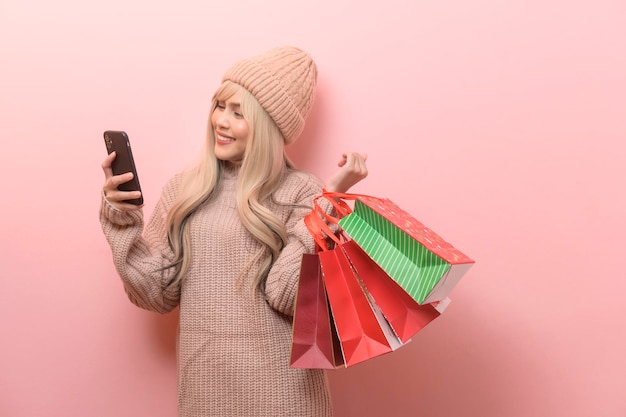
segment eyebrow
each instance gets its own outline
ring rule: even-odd
[[[226,106],[226,104],[231,107],[241,107],[241,104],[238,102],[234,102],[226,100],[217,100],[217,102],[223,102]]]

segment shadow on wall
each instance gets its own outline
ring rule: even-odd
[[[532,415],[531,410],[526,410],[523,399],[538,395],[532,392],[542,389],[540,385],[528,386],[529,377],[520,378],[520,373],[539,374],[538,364],[531,361],[538,352],[522,351],[523,347],[513,345],[489,318],[480,316],[491,313],[485,309],[472,312],[472,306],[458,304],[455,309],[454,301],[448,311],[417,334],[411,342],[397,351],[346,369],[330,371],[329,375],[336,414],[343,417],[362,417],[382,415],[444,417],[462,415],[466,417],[500,417],[510,415]],[[455,329],[465,329],[462,333]]]

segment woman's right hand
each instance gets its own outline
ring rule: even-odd
[[[142,195],[140,191],[122,191],[118,190],[118,186],[132,180],[133,176],[132,172],[128,172],[120,175],[114,176],[112,170],[111,165],[116,156],[116,152],[111,152],[101,165],[105,175],[105,180],[103,188],[104,196],[112,205],[121,210],[127,211],[136,210],[144,206],[140,206],[125,202],[125,200],[130,200],[138,198]]]

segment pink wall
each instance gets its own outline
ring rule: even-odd
[[[626,413],[626,362],[624,257],[626,152],[626,4],[622,1],[391,1],[377,2],[321,0],[313,2],[239,0],[235,2],[168,2],[111,0],[106,2],[0,0],[0,102],[2,203],[0,207],[0,333],[0,416],[175,416],[175,315],[159,316],[136,309],[125,298],[97,220],[102,175],[99,166],[105,153],[100,133],[107,128],[128,130],[133,142],[149,213],[165,180],[194,159],[203,141],[209,97],[232,60],[282,44],[300,45],[314,56],[320,68],[319,93],[306,135],[291,151],[300,165],[326,178],[343,149],[368,151],[371,174],[356,190],[391,198],[478,261],[455,291],[448,311],[399,352],[330,375],[338,416],[623,417]]]

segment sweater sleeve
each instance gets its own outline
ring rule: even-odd
[[[169,264],[173,256],[167,238],[166,218],[168,210],[175,198],[175,179],[167,184],[144,231],[144,218],[142,209],[134,211],[122,211],[113,206],[103,195],[100,213],[100,220],[104,234],[111,248],[115,267],[122,280],[126,292],[131,302],[144,309],[166,314],[178,305],[180,297],[180,286],[167,286],[174,272],[172,268],[162,269]]]
[[[265,286],[265,292],[267,300],[271,307],[289,316],[293,315],[296,294],[297,290],[302,254],[307,253],[313,253],[315,249],[315,243],[304,222],[304,217],[311,212],[313,205],[313,199],[322,193],[322,184],[313,177],[308,177],[304,185],[301,181],[292,191],[297,190],[293,207],[286,223],[287,235],[288,239],[285,246],[269,271]]]

